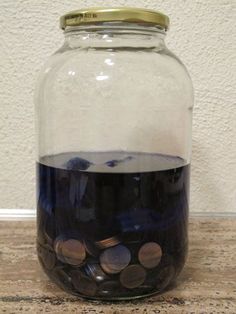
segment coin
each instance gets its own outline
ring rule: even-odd
[[[74,268],[70,269],[68,274],[71,278],[72,283],[75,288],[79,286],[80,280],[80,279],[83,275],[83,273],[78,269],[72,269]]]
[[[57,258],[62,262],[64,263],[66,262],[64,257],[62,253],[62,247],[63,239],[60,235],[59,238],[58,236],[54,242],[54,250],[56,253]]]
[[[104,296],[108,296],[117,295],[117,294],[119,287],[119,283],[116,281],[106,281],[99,285],[98,294]]]
[[[44,245],[45,243],[45,239],[44,235],[40,229],[37,233],[37,243],[41,245]]]
[[[175,275],[175,268],[171,265],[167,266],[165,266],[160,272],[158,275],[157,280],[157,289],[162,290],[168,287]]]
[[[105,249],[111,247],[112,247],[120,243],[120,240],[116,237],[111,237],[106,239],[105,239],[95,242],[97,246],[101,249]]]
[[[85,240],[84,239],[83,244],[85,248],[85,249],[89,255],[96,257],[100,254],[100,250],[94,245],[93,244],[93,243],[87,240]]]
[[[53,246],[54,229],[54,225],[52,221],[52,218],[47,215],[43,216],[45,217],[40,217],[38,223],[38,227],[37,238],[38,242],[42,245],[49,244],[52,248]]]
[[[84,247],[82,243],[78,240],[73,239],[69,239],[69,240],[64,241],[60,244],[61,246],[61,252],[66,263],[73,265],[78,266],[82,264],[86,256],[85,248]]]
[[[118,245],[104,250],[100,256],[100,264],[103,270],[109,274],[114,274],[118,273],[123,269],[130,263],[131,257],[130,251],[125,246],[121,245]]]
[[[51,237],[50,237],[46,231],[45,232],[45,237],[46,243],[52,247],[53,247],[53,241]]]
[[[140,249],[138,253],[138,258],[140,263],[146,268],[150,269],[156,267],[160,262],[162,255],[162,250],[160,246],[155,242],[147,242],[149,243],[145,243]]]
[[[63,284],[64,285],[65,285],[70,288],[72,283],[72,279],[71,279],[70,275],[68,275],[66,271],[61,267],[58,267],[54,269],[53,273],[59,282]]]
[[[120,281],[123,286],[130,289],[138,287],[144,283],[146,276],[146,272],[144,268],[140,265],[130,265],[121,272],[120,277]]]
[[[56,263],[56,258],[55,253],[54,253],[49,245],[41,246],[43,245],[38,245],[38,250],[39,256],[42,262],[46,269],[50,270],[53,269]]]
[[[78,275],[74,272],[73,271],[72,278],[72,282],[76,290],[82,294],[86,296],[93,296],[95,295],[97,290],[97,286],[95,282],[90,278],[80,273],[78,273]]]
[[[53,239],[55,235],[55,225],[53,220],[52,217],[48,217],[46,220],[45,218],[43,230],[46,243],[50,245],[52,248],[53,246]]]
[[[103,271],[100,266],[96,263],[90,263],[86,265],[85,269],[86,273],[96,281],[99,282],[103,281],[109,277],[103,272]]]

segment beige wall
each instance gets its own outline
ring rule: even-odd
[[[0,2],[0,24],[1,28],[0,39],[0,153],[0,208],[33,208],[35,180],[34,163],[35,150],[34,141],[34,117],[33,92],[36,76],[44,60],[59,47],[63,39],[62,33],[58,27],[58,17],[69,10],[87,6],[110,5],[124,5],[146,7],[162,11],[169,15],[171,20],[171,28],[167,37],[167,42],[171,50],[179,56],[189,69],[195,88],[195,107],[194,111],[191,204],[191,211],[236,211],[236,54],[236,0],[230,0],[155,0],[141,1],[109,0],[105,1],[53,0],[8,0]]]

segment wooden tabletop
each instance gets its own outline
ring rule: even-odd
[[[180,276],[176,286],[162,295],[158,295],[141,300],[129,302],[107,303],[86,301],[81,300],[64,292],[50,282],[39,266],[36,255],[35,242],[35,221],[0,221],[0,313],[78,313],[105,314],[142,313],[146,314],[165,313],[169,314],[188,313],[217,313],[236,314],[236,219],[220,217],[214,218],[195,217],[190,219],[190,244],[189,257],[185,268]]]

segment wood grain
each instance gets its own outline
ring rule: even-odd
[[[35,245],[35,221],[0,221],[0,313],[78,313],[105,314],[142,313],[147,314],[164,313],[169,314],[190,313],[236,313],[236,218],[217,218],[195,217],[190,220],[190,244],[189,257],[185,268],[180,276],[176,286],[164,294],[132,302],[106,303],[86,301],[81,300],[64,292],[50,282],[39,266],[37,259]]]

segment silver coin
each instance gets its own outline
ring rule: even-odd
[[[100,264],[102,268],[106,273],[110,274],[114,274],[118,273],[126,267],[130,262],[131,258],[131,254],[129,250],[124,246],[122,245],[118,245],[104,250],[100,256]]]
[[[140,286],[144,283],[146,276],[146,272],[144,268],[140,265],[130,265],[121,272],[120,277],[120,281],[123,286],[129,289],[131,289],[136,288]]]
[[[160,263],[162,255],[162,250],[160,246],[155,242],[147,242],[149,243],[145,243],[140,249],[138,253],[138,257],[139,261],[145,268],[150,269],[155,267]]]
[[[88,275],[97,282],[101,282],[108,278],[108,277],[102,269],[97,263],[89,263],[85,266],[85,270]]]

